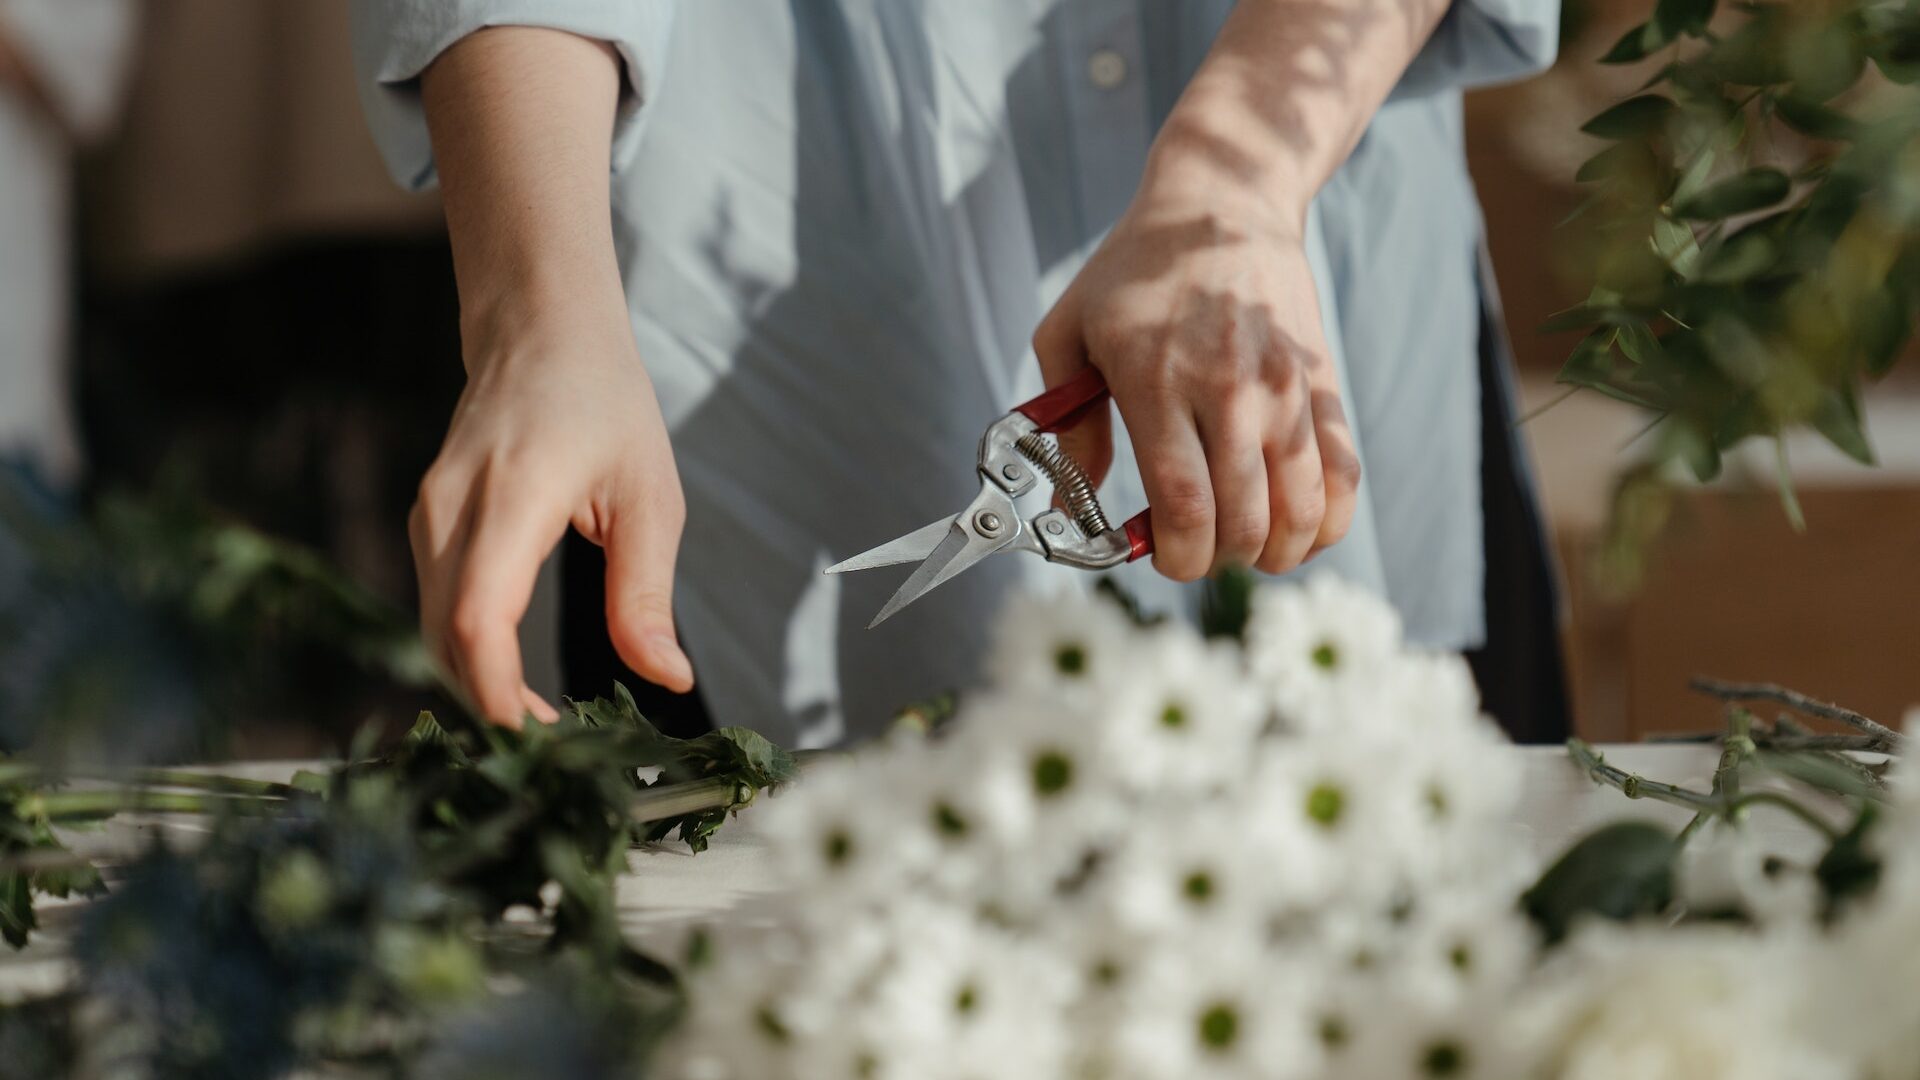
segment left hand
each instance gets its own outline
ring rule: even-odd
[[[1156,569],[1173,580],[1192,580],[1229,565],[1250,565],[1271,574],[1289,570],[1345,535],[1353,515],[1360,468],[1321,323],[1319,303],[1302,242],[1304,212],[1289,213],[1214,175],[1180,178],[1151,168],[1139,195],[1036,331],[1033,342],[1048,387],[1061,384],[1089,362],[1101,371],[1130,433],[1153,515]],[[1100,409],[1060,439],[1098,484],[1112,462],[1111,413]]]

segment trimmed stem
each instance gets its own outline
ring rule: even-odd
[[[1761,804],[1773,805],[1789,811],[1832,840],[1841,835],[1826,821],[1807,807],[1785,795],[1774,792],[1753,792],[1730,799],[1645,779],[1606,763],[1603,755],[1583,740],[1574,737],[1566,742],[1569,753],[1594,781],[1614,787],[1630,798],[1650,798],[1696,811],[1696,816],[1680,833],[1678,839],[1682,844],[1714,817],[1731,818],[1749,805]]]
[[[22,809],[31,814],[43,815],[56,823],[104,818],[125,812],[208,814],[225,812],[266,813],[283,804],[284,800],[209,793],[185,793],[132,789],[103,789],[95,790],[43,792],[30,796],[22,802]]]
[[[1695,676],[1688,685],[1696,691],[1728,701],[1743,702],[1762,701],[1786,706],[1802,713],[1843,724],[1881,739],[1896,751],[1905,749],[1905,738],[1900,733],[1859,713],[1831,703],[1823,702],[1787,688],[1772,684],[1756,683],[1735,683]]]
[[[1714,813],[1724,812],[1725,803],[1712,795],[1657,781],[1650,781],[1606,763],[1603,756],[1584,740],[1573,738],[1567,741],[1568,752],[1593,780],[1616,788],[1630,799],[1649,798],[1685,808]]]
[[[742,786],[729,779],[717,778],[662,785],[642,791],[629,803],[629,817],[635,822],[644,824],[707,811],[729,809],[746,803]]]

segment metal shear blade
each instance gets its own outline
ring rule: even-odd
[[[835,573],[920,560],[920,564],[895,592],[868,627],[873,628],[936,587],[993,554],[1015,545],[1026,532],[1011,498],[994,487],[986,485],[964,513],[936,522],[828,569]]]

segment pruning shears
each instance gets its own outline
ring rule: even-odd
[[[987,428],[978,450],[979,495],[964,509],[826,569],[831,574],[918,561],[919,565],[869,624],[870,629],[941,584],[989,556],[1005,551],[1024,551],[1054,562],[1089,570],[1107,569],[1148,555],[1154,550],[1149,510],[1143,510],[1117,528],[1110,525],[1098,501],[1094,486],[1082,467],[1045,436],[1072,428],[1095,409],[1108,407],[1109,389],[1098,370],[1088,365],[1076,377],[1020,405]],[[1032,489],[1039,475],[1049,479],[1059,504],[1023,522],[1013,500]]]

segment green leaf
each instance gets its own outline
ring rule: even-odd
[[[1630,139],[1659,132],[1676,110],[1675,102],[1663,95],[1648,94],[1627,99],[1604,111],[1587,122],[1581,129],[1585,133],[1607,139]]]
[[[1700,249],[1691,228],[1663,215],[1653,220],[1651,243],[1653,249],[1675,272],[1684,278],[1691,277],[1699,261]]]
[[[1679,849],[1673,837],[1664,829],[1648,823],[1624,822],[1603,827],[1574,844],[1521,898],[1521,907],[1550,944],[1561,942],[1580,920],[1590,916],[1622,922],[1666,910],[1673,898],[1675,858]]]
[[[1658,361],[1661,349],[1660,342],[1645,322],[1636,320],[1621,325],[1618,344],[1623,354],[1637,365]]]
[[[1649,22],[1631,27],[1599,61],[1603,64],[1630,64],[1645,58],[1664,44],[1658,37],[1658,30]]]
[[[1878,822],[1879,814],[1876,804],[1869,802],[1863,805],[1852,826],[1832,844],[1815,868],[1815,875],[1825,892],[1829,918],[1843,901],[1868,894],[1878,885],[1882,864],[1872,853],[1869,842]]]
[[[1875,456],[1864,432],[1857,394],[1851,386],[1829,390],[1823,394],[1809,420],[1813,427],[1841,452],[1863,465],[1876,464]]]
[[[1716,183],[1687,198],[1675,200],[1673,212],[1680,217],[1698,220],[1713,220],[1751,212],[1777,204],[1790,193],[1792,186],[1790,178],[1780,170],[1769,167],[1759,167]]]
[[[1774,102],[1775,113],[1789,128],[1815,138],[1831,140],[1847,140],[1855,138],[1859,134],[1860,126],[1853,118],[1829,106],[1788,96]]]
[[[1669,40],[1684,34],[1699,36],[1704,33],[1715,11],[1716,0],[1658,0],[1651,23],[1659,27]]]
[[[1738,284],[1762,275],[1772,268],[1778,260],[1780,252],[1778,243],[1769,230],[1750,227],[1728,238],[1707,253],[1697,278],[1703,284]]]

